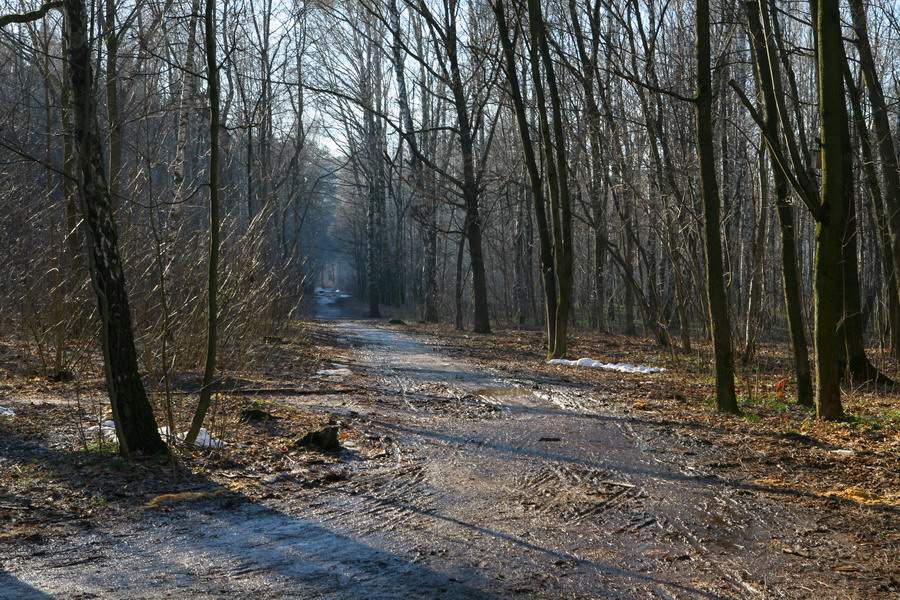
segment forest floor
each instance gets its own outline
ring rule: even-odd
[[[284,598],[880,598],[900,594],[900,418],[896,396],[855,389],[847,397],[853,420],[825,425],[791,404],[784,363],[775,351],[740,380],[744,416],[720,416],[711,409],[707,356],[660,352],[643,339],[615,336],[574,336],[572,356],[666,367],[664,374],[628,374],[545,364],[539,333],[512,330],[481,337],[436,327],[346,319],[338,305],[319,305],[319,320],[297,323],[290,334],[261,341],[257,351],[221,385],[208,427],[225,446],[212,450],[177,448],[171,460],[127,463],[115,457],[109,445],[83,432],[103,418],[102,380],[81,383],[76,397],[71,382],[52,383],[27,375],[15,345],[0,343],[0,404],[17,414],[0,418],[0,598]],[[315,452],[297,444],[304,433],[329,425],[340,427],[340,452]],[[192,396],[180,393],[177,418],[184,423]],[[191,389],[187,378],[176,391]]]

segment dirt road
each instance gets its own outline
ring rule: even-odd
[[[720,478],[704,470],[715,458],[715,449],[672,437],[665,424],[628,416],[600,390],[547,379],[517,379],[441,353],[438,342],[365,321],[322,322],[353,347],[350,361],[343,361],[369,388],[365,395],[304,398],[304,406],[340,413],[393,446],[391,459],[323,489],[310,490],[286,501],[229,503],[214,500],[190,504],[168,513],[151,512],[6,556],[0,569],[0,598],[194,598],[215,597],[238,598],[738,598],[875,597],[840,574],[822,570],[814,558],[821,552],[835,553],[846,542],[818,524],[814,517],[782,503],[754,484]]]

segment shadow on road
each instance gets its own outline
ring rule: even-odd
[[[85,528],[83,522],[71,523],[76,530],[59,537],[42,533],[38,542],[23,540],[0,547],[0,599],[50,598],[33,585],[58,595],[96,594],[125,598],[184,593],[243,598],[256,591],[303,597],[373,599],[437,595],[444,598],[493,598],[489,583],[478,572],[464,565],[447,565],[446,571],[437,571],[374,545],[354,538],[334,528],[279,510],[180,468],[166,486],[167,465],[137,463],[133,478],[126,471],[119,483],[124,490],[111,488],[107,477],[84,478],[77,472],[84,453],[49,448],[36,439],[24,439],[0,424],[0,457],[4,466],[18,465],[26,470],[34,460],[54,474],[54,483],[86,488],[122,509],[122,517]],[[183,490],[202,491],[211,499],[194,502],[182,502],[160,509],[147,507],[150,494],[129,494],[127,489],[149,473],[161,477],[158,493]]]
[[[7,600],[37,600],[50,599],[52,597],[34,588],[10,574],[0,569],[0,599]]]

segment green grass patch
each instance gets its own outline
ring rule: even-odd
[[[878,414],[847,414],[846,423],[852,427],[871,430],[879,430],[900,428],[900,409],[890,409]]]
[[[764,393],[751,395],[743,394],[738,394],[738,403],[740,407],[755,407],[768,410],[777,414],[783,414],[789,411],[795,404],[790,403],[773,393]]]

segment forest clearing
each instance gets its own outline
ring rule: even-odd
[[[58,598],[573,598],[900,598],[900,4],[879,0],[0,0],[0,592],[0,600]]]

